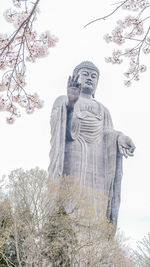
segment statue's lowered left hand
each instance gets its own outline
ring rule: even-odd
[[[136,147],[135,146],[133,142],[129,137],[122,134],[120,136],[119,134],[118,141],[118,147],[119,151],[124,157],[128,158],[128,156],[134,156],[134,151]]]

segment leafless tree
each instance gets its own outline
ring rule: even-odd
[[[150,233],[148,233],[148,235],[144,237],[141,241],[138,241],[137,246],[138,244],[137,249],[135,252],[136,257],[138,265],[137,263],[137,266],[140,267],[146,267],[150,266]]]
[[[74,183],[70,177],[62,177],[58,183],[53,183],[45,171],[37,168],[26,171],[21,169],[13,170],[9,176],[8,195],[10,210],[6,206],[6,210],[10,215],[10,224],[6,215],[6,220],[9,225],[9,233],[5,242],[1,247],[2,257],[7,259],[7,266],[11,266],[10,262],[19,267],[38,267],[61,266],[70,267],[99,266],[103,266],[127,267],[132,266],[132,257],[113,237],[114,226],[108,222],[103,211],[106,200],[101,194],[97,196],[100,204],[100,212],[97,216],[92,201],[92,192],[87,188],[82,187],[82,192],[77,180]],[[13,260],[10,254],[13,253]]]

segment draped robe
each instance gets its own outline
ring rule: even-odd
[[[96,191],[103,192],[108,198],[106,210],[106,215],[110,221],[114,220],[117,224],[118,213],[120,204],[120,197],[122,173],[122,157],[118,149],[117,141],[118,137],[121,133],[114,130],[110,114],[108,110],[100,103],[92,99],[97,105],[97,111],[93,112],[88,106],[86,110],[82,106],[82,99],[79,99],[75,105],[72,118],[71,125],[69,128],[67,118],[67,96],[61,96],[56,99],[52,109],[50,124],[51,124],[51,137],[50,164],[48,170],[50,176],[55,182],[62,174],[71,175],[74,179],[78,178],[81,185],[84,185],[91,188],[93,192]]]

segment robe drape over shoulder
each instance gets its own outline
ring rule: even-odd
[[[108,197],[108,202],[106,210],[106,214],[109,220],[117,222],[118,214],[120,203],[120,197],[122,173],[122,157],[118,149],[117,141],[118,137],[121,133],[114,130],[110,114],[108,110],[100,103],[94,100],[97,104],[99,110],[98,114],[93,114],[84,110],[82,111],[80,107],[80,97],[76,104],[73,113],[71,129],[67,129],[67,96],[61,96],[56,99],[52,109],[50,124],[51,126],[51,137],[50,164],[48,170],[50,178],[51,178],[55,181],[64,174],[69,175],[79,179],[80,183],[91,188],[94,190],[102,192]]]

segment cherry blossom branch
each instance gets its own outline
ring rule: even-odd
[[[123,36],[121,36],[121,38],[127,40],[135,41],[138,42],[136,41],[140,42],[143,40],[141,39],[131,38]],[[112,38],[117,38],[119,36],[116,35],[112,35]]]
[[[112,12],[105,16],[96,20],[94,20],[87,24],[85,27],[94,22],[98,20],[106,19],[111,16],[118,11],[121,7],[125,10],[133,12],[138,14],[135,16],[129,15],[117,21],[117,26],[113,30],[111,34],[105,34],[104,38],[107,43],[112,42],[120,46],[126,43],[127,41],[132,41],[138,44],[132,47],[132,43],[130,42],[130,47],[124,51],[117,49],[114,50],[111,57],[106,57],[105,59],[107,63],[117,64],[121,64],[123,61],[123,57],[129,57],[129,69],[123,74],[128,78],[124,82],[126,86],[130,86],[132,80],[138,81],[140,73],[146,72],[147,67],[143,64],[140,65],[140,61],[142,53],[146,55],[150,53],[150,16],[143,17],[145,13],[144,13],[150,6],[150,0],[128,0],[123,2],[119,2],[118,5]],[[147,23],[149,23],[148,29],[147,27]],[[139,36],[143,36],[140,39]]]
[[[34,5],[32,11],[31,9],[30,15],[26,18],[28,19],[26,19],[22,22],[20,26],[17,30],[16,32],[15,30],[15,33],[10,36],[10,38],[11,36],[10,40],[6,46],[4,48],[0,54],[0,58],[4,52],[10,45],[14,40],[17,35],[23,27],[25,23],[26,25],[27,26],[30,20],[30,19],[34,12],[40,0],[37,0]],[[12,35],[14,36],[12,37],[11,37]]]
[[[7,119],[7,123],[13,123],[16,117],[20,117],[20,112],[17,105],[25,109],[28,114],[32,114],[35,108],[41,108],[43,105],[43,101],[39,99],[38,95],[36,93],[32,95],[27,93],[24,87],[26,86],[25,78],[26,68],[26,61],[35,62],[39,58],[47,56],[49,52],[49,48],[54,47],[57,41],[58,41],[56,37],[52,35],[47,31],[43,32],[38,38],[36,30],[33,31],[33,24],[37,17],[38,10],[37,8],[40,1],[41,0],[37,0],[31,3],[32,7],[27,9],[27,3],[25,3],[25,9],[23,9],[22,4],[20,0],[13,0],[15,7],[19,8],[19,11],[9,9],[5,11],[4,16],[8,23],[12,23],[16,29],[8,38],[7,34],[0,34],[0,70],[4,72],[0,85],[0,93],[5,90],[5,95],[0,96],[0,111],[7,111],[11,114]]]
[[[141,11],[141,13],[140,11],[137,17],[137,18],[141,18],[140,17],[145,10],[149,7],[150,7],[150,5],[148,5],[144,7]]]
[[[138,50],[138,54],[136,63],[135,72],[133,76],[130,80],[130,81],[134,79],[138,73],[140,68],[140,53],[143,45],[150,31],[150,25],[143,40],[142,41],[140,46]],[[140,71],[142,72],[146,70],[145,67],[146,66],[142,66]]]

